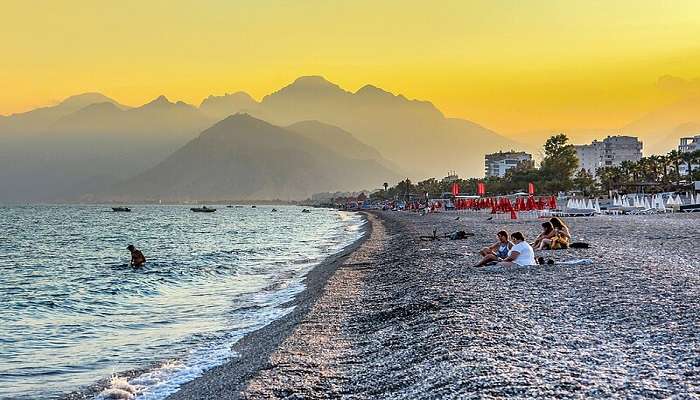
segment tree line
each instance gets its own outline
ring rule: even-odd
[[[372,193],[371,198],[380,200],[405,199],[412,197],[424,198],[427,193],[430,198],[440,197],[443,193],[450,192],[453,183],[459,184],[461,194],[476,195],[478,182],[486,183],[487,195],[502,195],[527,190],[528,183],[534,183],[537,194],[547,195],[576,190],[586,195],[604,194],[612,190],[622,193],[637,192],[643,187],[647,193],[684,189],[691,181],[700,180],[700,170],[692,171],[692,165],[700,164],[700,151],[682,153],[675,150],[665,155],[655,155],[644,157],[638,162],[626,161],[617,166],[608,166],[597,169],[598,180],[584,169],[578,169],[578,160],[575,149],[565,134],[558,134],[549,138],[544,145],[544,157],[538,168],[531,162],[523,162],[508,170],[503,178],[497,177],[458,179],[441,179],[431,178],[415,183],[408,179],[390,187],[388,183],[384,183],[384,189]],[[685,166],[688,172],[684,175],[681,171],[681,166]]]

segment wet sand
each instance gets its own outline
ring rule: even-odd
[[[237,347],[241,356],[186,385],[170,399],[347,398],[466,398],[503,397],[586,398],[593,397],[696,398],[700,396],[700,260],[697,251],[700,241],[700,215],[627,216],[568,219],[575,240],[591,243],[592,249],[541,252],[543,256],[561,261],[584,258],[594,260],[590,265],[540,267],[501,271],[488,271],[469,267],[478,261],[477,249],[494,242],[497,230],[521,231],[531,240],[539,230],[539,221],[486,220],[490,215],[445,213],[424,216],[399,212],[377,212],[368,216],[372,225],[369,238],[350,254],[315,270],[294,314],[246,337]],[[434,227],[440,234],[460,229],[477,234],[468,240],[422,242],[417,237],[431,234]]]

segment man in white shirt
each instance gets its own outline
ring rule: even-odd
[[[515,232],[511,234],[511,239],[514,244],[510,250],[507,258],[498,264],[500,266],[509,267],[526,266],[537,265],[535,260],[533,248],[526,242],[522,232]]]

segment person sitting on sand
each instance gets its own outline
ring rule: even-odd
[[[543,239],[540,245],[540,249],[547,248],[555,250],[560,249],[564,249],[568,248],[571,240],[571,236],[569,228],[566,225],[560,218],[556,217],[551,217],[550,222],[554,229],[554,235],[549,239]]]
[[[550,240],[554,237],[556,233],[553,227],[552,223],[547,221],[541,224],[543,231],[536,239],[533,243],[531,247],[541,250],[545,248],[543,240],[547,239]]]
[[[526,242],[522,232],[514,232],[511,236],[511,238],[513,245],[508,254],[508,257],[504,260],[498,263],[498,266],[509,267],[526,266],[537,265],[534,256],[534,251],[530,244]]]
[[[498,242],[497,242],[490,246],[481,249],[479,253],[483,258],[475,267],[480,267],[493,262],[497,262],[506,259],[509,251],[514,244],[508,240],[508,233],[502,230],[497,233]]]
[[[137,249],[132,245],[130,245],[126,248],[130,251],[131,254],[131,258],[130,265],[134,267],[139,267],[143,266],[146,261],[145,257],[141,251]]]

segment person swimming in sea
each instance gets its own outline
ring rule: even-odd
[[[483,258],[475,267],[480,267],[488,264],[492,262],[496,262],[501,261],[507,258],[509,252],[513,245],[513,243],[508,240],[508,233],[503,230],[497,233],[498,242],[497,242],[490,246],[481,249],[479,253]]]
[[[144,265],[146,261],[145,257],[141,251],[137,249],[133,245],[129,245],[126,249],[130,251],[131,257],[130,266],[136,267],[140,267]]]

